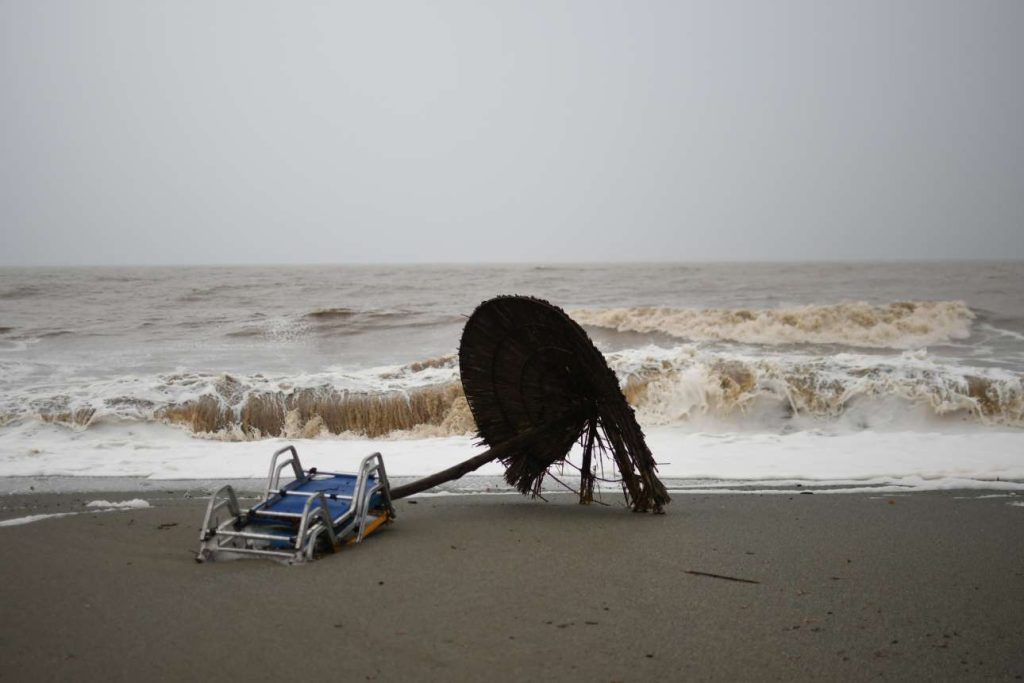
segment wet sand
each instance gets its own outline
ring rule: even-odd
[[[257,559],[197,565],[193,560],[204,503],[177,493],[149,494],[151,509],[82,514],[0,529],[3,547],[0,589],[0,680],[194,680],[220,677],[243,680],[320,677],[332,680],[581,680],[594,681],[811,679],[1020,680],[1024,675],[1024,507],[1011,505],[1024,497],[980,497],[976,491],[894,496],[813,495],[677,496],[665,516],[635,515],[620,507],[581,507],[558,495],[547,504],[514,496],[428,497],[398,502],[399,520],[363,545],[303,566],[287,566]],[[2,496],[0,519],[77,510],[88,500],[136,498],[139,493]],[[744,578],[751,584],[696,574],[690,571]]]

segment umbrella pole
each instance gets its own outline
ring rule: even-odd
[[[442,471],[391,489],[390,495],[391,499],[395,500],[419,493],[449,481],[455,480],[477,469],[487,463],[507,456],[531,442],[535,442],[538,437],[550,428],[546,429],[542,427],[528,430],[519,434],[515,437],[465,461]]]

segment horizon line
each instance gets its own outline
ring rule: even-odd
[[[1024,258],[963,257],[959,258],[942,257],[938,258],[901,258],[747,259],[668,260],[590,261],[358,261],[252,262],[140,263],[68,263],[64,262],[17,264],[0,264],[0,269],[67,268],[188,268],[330,267],[514,267],[518,266],[532,267],[641,266],[647,265],[658,266],[685,265],[701,266],[712,265],[804,265],[819,264],[823,265],[932,264],[975,263],[1005,264],[1024,263]]]

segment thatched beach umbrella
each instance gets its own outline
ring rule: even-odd
[[[614,374],[582,328],[561,309],[537,298],[503,295],[480,304],[464,327],[459,354],[462,385],[478,428],[481,441],[489,450],[450,469],[393,490],[393,498],[404,497],[459,477],[492,460],[500,459],[506,467],[506,480],[523,493],[538,494],[551,466],[563,464],[575,443],[582,445],[579,494],[581,504],[591,502],[602,456],[610,454],[618,469],[625,498],[634,510],[659,512],[670,496],[657,476],[655,463],[632,409],[624,398]]]

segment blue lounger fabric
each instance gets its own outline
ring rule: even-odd
[[[337,519],[348,511],[351,505],[357,477],[353,475],[336,475],[326,478],[309,480],[298,486],[289,485],[285,488],[287,492],[323,493],[332,519]],[[300,516],[309,497],[302,495],[285,495],[280,498],[272,497],[269,504],[262,504],[256,507],[256,512],[296,514]],[[366,483],[366,490],[371,489],[377,483],[375,478],[369,478]],[[371,509],[378,503],[376,495],[371,503]],[[345,498],[332,499],[332,496],[345,496]]]

